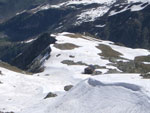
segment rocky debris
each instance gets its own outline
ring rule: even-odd
[[[72,55],[68,56],[71,58],[75,58],[76,57]]]
[[[93,65],[95,68],[96,69],[106,69],[106,66]]]
[[[150,71],[149,73],[145,73],[140,75],[141,76],[144,78],[149,78],[150,80]]]
[[[111,58],[108,58],[110,62],[115,63],[117,62],[117,59],[113,57],[109,57]]]
[[[79,62],[75,62],[71,60],[63,60],[61,63],[69,65],[83,65],[87,66],[88,65],[80,61]]]
[[[69,91],[73,86],[74,85],[66,85],[64,88],[65,91]]]
[[[56,94],[51,92],[50,91],[44,99],[55,97],[58,95]]]
[[[4,112],[0,111],[0,113],[15,113],[13,112]]]
[[[118,73],[122,73],[116,69],[110,69],[105,73],[109,74]]]
[[[146,73],[150,72],[150,64],[145,64],[141,62],[133,61],[126,62],[120,61],[118,62],[117,62],[116,66],[117,68],[125,73]]]
[[[88,67],[84,69],[84,74],[93,74],[95,71],[95,66],[91,65],[88,66]]]
[[[134,61],[141,62],[150,62],[150,55],[146,56],[139,56],[135,57]]]
[[[99,75],[103,73],[100,71],[94,71],[92,75],[94,76],[95,75]]]
[[[2,72],[0,70],[0,75],[2,75]]]
[[[56,57],[62,56],[61,55],[61,54],[57,54]]]

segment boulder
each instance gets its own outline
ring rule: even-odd
[[[73,86],[74,85],[66,85],[64,88],[65,91],[69,91]]]
[[[84,74],[93,74],[95,71],[95,66],[91,65],[88,66],[88,67],[84,69]]]
[[[44,99],[55,97],[58,95],[51,92],[50,91]]]

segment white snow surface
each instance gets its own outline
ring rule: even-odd
[[[77,48],[71,49],[62,50],[51,44],[52,53],[51,51],[51,56],[44,64],[45,68],[44,72],[32,75],[28,75],[10,71],[6,69],[0,67],[0,71],[2,72],[2,76],[0,73],[0,82],[3,84],[0,84],[0,110],[5,112],[12,111],[16,113],[150,113],[150,79],[143,79],[137,74],[104,74],[109,69],[115,69],[116,67],[107,65],[110,63],[107,59],[103,59],[102,56],[97,55],[103,51],[96,48],[99,44],[103,44],[109,46],[113,49],[121,53],[123,58],[129,59],[133,59],[137,56],[149,55],[150,53],[148,50],[140,49],[134,49],[118,46],[112,42],[95,39],[91,37],[78,35],[74,38],[69,35],[76,35],[74,34],[65,32],[53,35],[57,40],[56,44],[64,44],[69,43],[78,46]],[[88,66],[79,64],[75,65],[68,65],[61,62],[65,60],[70,60],[74,62],[81,62],[90,65],[90,64],[102,66],[106,66],[108,69],[98,69],[103,72],[101,75],[94,76],[82,74],[83,70]],[[43,99],[50,92],[56,93],[58,96],[54,98]],[[64,86],[71,84],[75,86],[68,92],[64,92]]]
[[[101,4],[111,4],[115,2],[117,0],[70,0],[65,3],[65,4],[69,5],[74,4],[85,4],[85,5],[94,3]]]
[[[33,107],[29,108],[26,112],[26,110],[22,113],[26,113],[30,111],[32,113],[36,112],[37,113],[92,113],[104,113],[102,112],[108,113],[106,112],[113,113],[150,113],[149,108],[150,104],[150,100],[148,92],[141,86],[137,85],[133,84],[135,83],[138,84],[139,80],[141,84],[142,85],[144,81],[139,79],[138,79],[138,75],[129,75],[125,74],[127,75],[118,75],[118,79],[116,75],[104,75],[90,78],[83,81],[78,84],[68,92],[55,99],[50,99],[41,103],[38,104]],[[114,79],[119,80],[121,81],[117,82],[113,81]],[[132,84],[128,83],[126,83],[128,81],[126,80],[130,80],[128,82],[132,82]],[[137,77],[137,78],[131,78],[133,77]],[[126,82],[120,82],[122,81],[126,81]],[[147,83],[148,81],[143,84]],[[129,77],[128,79],[126,78]],[[137,83],[136,82],[137,79]]]
[[[89,9],[84,11],[79,15],[77,15],[78,19],[77,17],[77,22],[75,24],[77,25],[82,23],[85,22],[95,21],[97,18],[102,16],[108,12],[109,8],[110,7],[103,5],[105,6],[101,6],[96,8]]]
[[[89,4],[95,3],[100,4],[105,4],[109,5],[112,4],[116,2],[116,0],[70,0],[64,3],[64,4],[68,5],[75,4],[86,4],[84,5]],[[133,2],[131,3],[138,2],[150,2],[150,0],[127,0],[128,3],[130,3]]]

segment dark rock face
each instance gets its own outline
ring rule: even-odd
[[[66,91],[69,91],[73,86],[74,85],[68,85],[64,87],[65,92]]]
[[[51,56],[50,55],[51,50],[50,47],[47,48],[41,52],[41,54],[32,61],[27,67],[28,70],[26,71],[34,73],[43,72],[44,71],[44,67],[42,65],[45,61],[47,59]]]
[[[55,97],[58,95],[51,92],[50,91],[44,99]]]
[[[13,65],[24,70],[27,70],[34,65],[34,61],[36,65],[37,64],[39,63],[36,63],[36,60],[40,61],[41,59],[38,60],[39,55],[43,56],[46,54],[44,53],[46,53],[50,54],[51,50],[49,47],[49,45],[55,43],[56,40],[47,33],[44,33],[27,48],[25,49],[23,53],[15,58],[11,63]],[[34,67],[33,70],[34,70],[38,67]],[[42,54],[43,51],[43,55]],[[39,64],[41,64],[40,62]]]

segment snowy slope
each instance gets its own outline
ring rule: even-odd
[[[58,98],[54,101],[49,100],[49,106],[43,111],[38,109],[37,108],[36,113],[46,112],[44,113],[108,113],[106,112],[113,113],[150,113],[149,109],[150,103],[149,97],[142,91],[142,87],[133,84],[123,83],[104,83],[100,82],[100,78],[96,80],[92,78],[85,80],[80,83],[69,92],[59,98]],[[38,106],[44,107],[44,103],[43,103]],[[33,109],[34,108],[29,109],[32,111]]]
[[[89,4],[95,3],[100,4],[108,4],[109,5],[114,3],[118,0],[71,0],[66,2],[67,5],[74,4],[86,4],[84,5]],[[150,0],[127,0],[128,3],[135,2],[149,2]]]
[[[150,113],[149,109],[150,103],[150,80],[146,79],[142,79],[138,74],[115,74],[105,74],[110,69],[116,69],[120,71],[117,67],[109,65],[110,61],[99,54],[104,52],[96,47],[99,45],[105,45],[110,47],[114,50],[119,52],[121,57],[125,58],[127,60],[133,60],[137,56],[149,55],[150,53],[148,50],[140,49],[134,49],[118,46],[112,42],[95,39],[91,37],[78,34],[68,33],[63,33],[55,34],[51,35],[57,39],[56,44],[50,46],[52,50],[51,57],[44,63],[45,69],[43,72],[37,74],[31,75],[22,74],[10,71],[4,68],[0,68],[2,75],[0,73],[0,80],[2,84],[0,84],[0,111],[12,111],[16,113],[92,113],[90,112],[97,113],[134,113]],[[100,68],[97,70],[102,71],[101,75],[94,76],[82,74],[86,66],[92,64],[107,68]],[[54,98],[44,99],[44,97],[50,92],[56,93],[58,96]],[[71,84],[75,86],[68,92],[64,92],[64,86]]]

